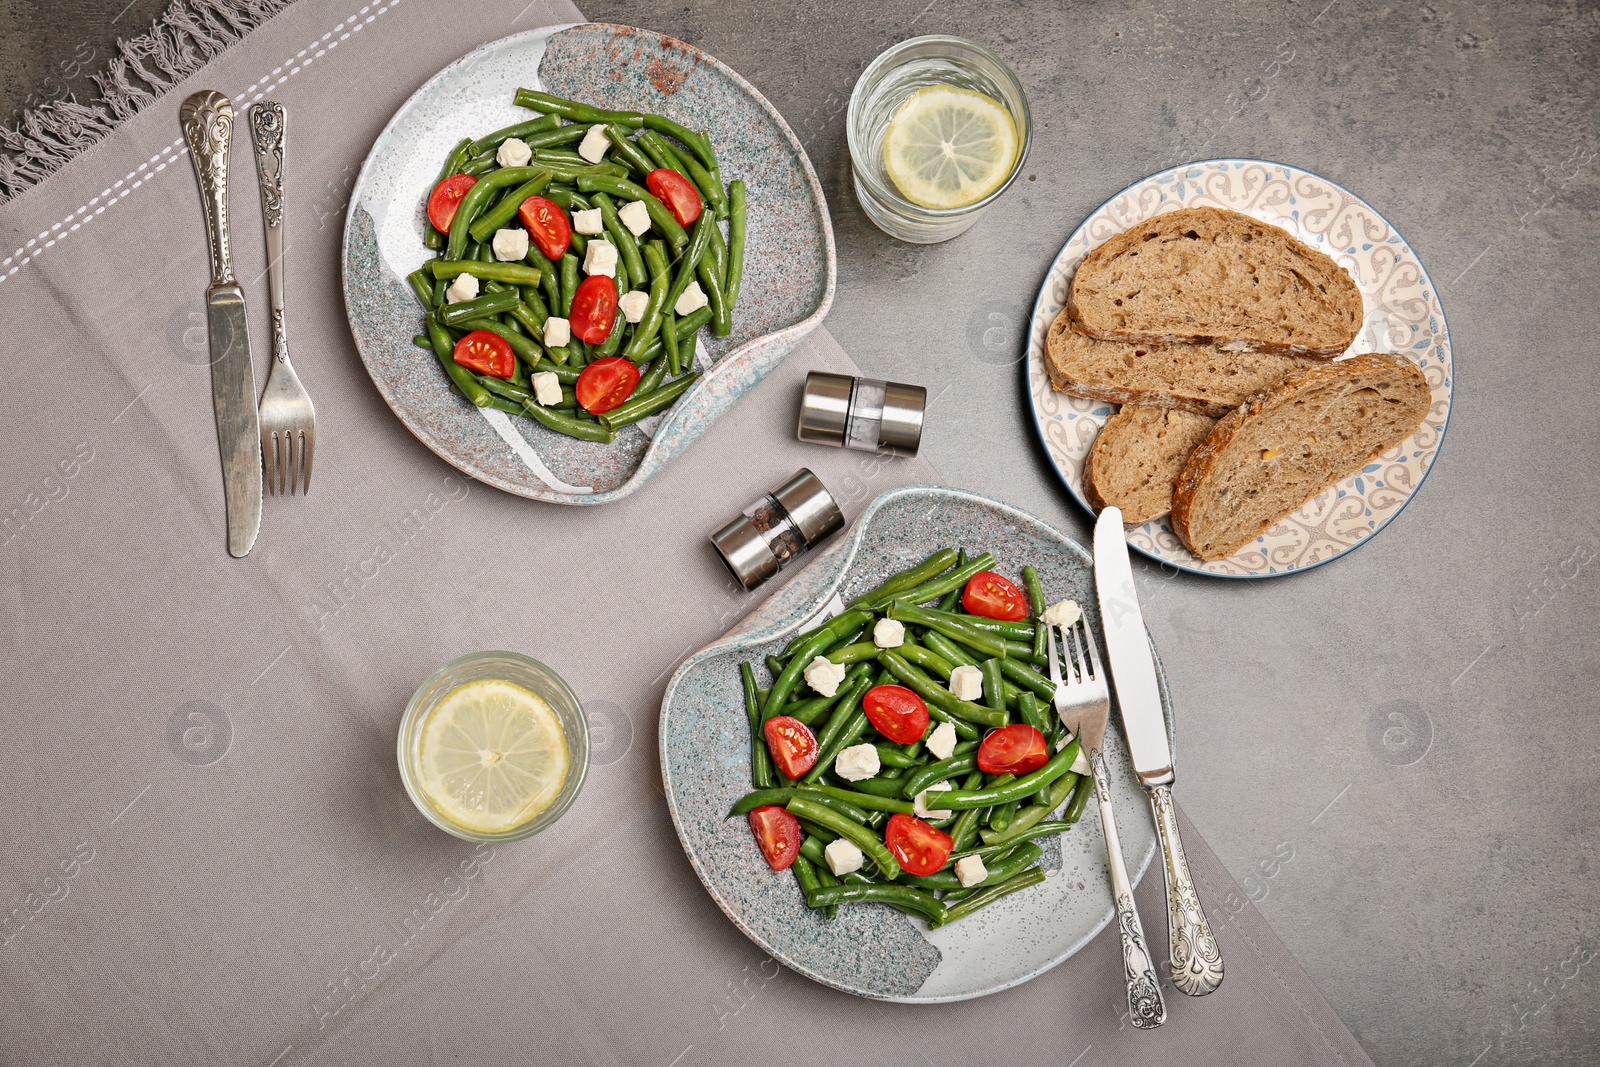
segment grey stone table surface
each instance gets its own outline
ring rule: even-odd
[[[708,49],[764,91],[796,129],[824,182],[838,235],[840,283],[828,328],[869,373],[925,384],[937,395],[924,450],[949,481],[1004,497],[1088,539],[1089,522],[1055,480],[1024,412],[1023,324],[1047,264],[1082,217],[1129,182],[1183,160],[1240,155],[1288,162],[1333,179],[1377,206],[1408,239],[1438,283],[1456,349],[1456,407],[1437,467],[1404,516],[1370,544],[1333,565],[1290,578],[1240,584],[1169,574],[1138,561],[1143,597],[1183,715],[1179,798],[1200,829],[1378,1064],[1589,1064],[1600,1058],[1600,896],[1595,887],[1600,691],[1600,451],[1593,399],[1600,391],[1595,337],[1600,336],[1600,9],[1593,2],[1301,2],[957,3],[947,0],[635,3],[589,0],[590,18],[644,24]],[[1030,95],[1037,128],[1024,179],[963,238],[927,248],[898,244],[871,227],[854,202],[842,119],[855,76],[883,47],[910,36],[946,31],[984,41],[1013,63]],[[110,48],[126,18],[148,20],[160,3],[86,0],[57,5],[0,0],[0,114],[77,83],[55,60]]]

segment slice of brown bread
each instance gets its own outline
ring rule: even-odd
[[[1174,486],[1194,448],[1205,438],[1218,420],[1208,416],[1182,410],[1127,404],[1102,426],[1085,461],[1083,478],[1086,499],[1097,513],[1110,505],[1121,509],[1125,525],[1138,525],[1169,513]]]
[[[1171,518],[1173,529],[1192,553],[1207,561],[1234,554],[1316,494],[1362,468],[1370,459],[1412,436],[1431,408],[1431,391],[1421,371],[1404,357],[1391,354],[1367,354],[1298,371],[1220,420],[1190,456],[1173,495]]]
[[[1202,206],[1167,212],[1122,231],[1088,253],[1076,270],[1066,302],[1081,331],[1099,339],[1151,343],[1159,342],[1218,343],[1237,350],[1339,355],[1355,340],[1363,320],[1362,297],[1352,277],[1336,262],[1283,230],[1236,212]]]
[[[1323,361],[1321,357],[1249,352],[1227,352],[1214,345],[1174,344],[1146,344],[1098,340],[1071,328],[1069,314],[1064,308],[1048,330],[1045,364],[1054,388],[1067,394],[1122,404],[1176,408],[1218,418],[1295,370]]]

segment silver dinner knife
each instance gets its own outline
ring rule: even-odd
[[[197,178],[203,208],[212,279],[207,291],[207,325],[215,416],[222,463],[229,554],[243,558],[255,544],[261,520],[263,483],[259,424],[247,319],[242,290],[234,277],[229,246],[227,169],[234,118],[231,102],[219,92],[208,90],[190,95],[180,109],[182,127]]]
[[[1217,990],[1224,976],[1220,949],[1206,919],[1184,855],[1172,798],[1173,762],[1151,649],[1137,598],[1120,509],[1108,506],[1100,514],[1094,530],[1094,572],[1111,674],[1119,704],[1123,728],[1137,776],[1150,799],[1163,858],[1167,899],[1170,968],[1173,985],[1187,995],[1201,996]]]

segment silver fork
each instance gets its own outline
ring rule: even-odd
[[[1053,700],[1055,710],[1069,730],[1075,735],[1091,767],[1107,851],[1109,873],[1118,918],[1130,1018],[1135,1028],[1152,1029],[1166,1021],[1166,1011],[1159,984],[1136,907],[1115,824],[1102,748],[1109,710],[1109,689],[1099,653],[1086,618],[1064,629],[1060,639],[1063,651],[1070,650],[1067,679],[1063,680],[1055,626],[1047,626],[1049,673],[1055,688]],[[1082,647],[1077,636],[1080,627],[1083,633]]]
[[[265,227],[272,334],[272,364],[260,406],[260,426],[265,483],[269,491],[293,493],[298,483],[302,492],[308,492],[316,437],[314,405],[290,362],[284,323],[283,277],[284,236],[283,179],[286,112],[280,103],[263,101],[250,108],[250,121]]]

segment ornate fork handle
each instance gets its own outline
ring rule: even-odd
[[[1210,929],[1188,868],[1180,837],[1170,785],[1147,787],[1163,856],[1168,911],[1169,961],[1173,985],[1189,996],[1202,996],[1216,990],[1222,982],[1224,971],[1219,945]]]
[[[1166,1021],[1166,1011],[1155,969],[1135,905],[1130,881],[1125,866],[1113,814],[1104,759],[1100,751],[1095,749],[1088,752],[1107,848],[1107,855],[1123,956],[1127,996],[1131,1022],[1138,1029],[1153,1029]]]
[[[261,198],[268,265],[267,269],[275,364],[288,361],[288,349],[284,324],[283,275],[284,243],[284,196],[283,185],[286,121],[286,111],[282,104],[272,101],[263,101],[251,107],[249,117]]]
[[[180,119],[201,194],[213,286],[234,283],[228,233],[228,192],[227,177],[229,150],[235,113],[228,98],[216,91],[208,90],[195,93],[185,100],[180,110]]]

